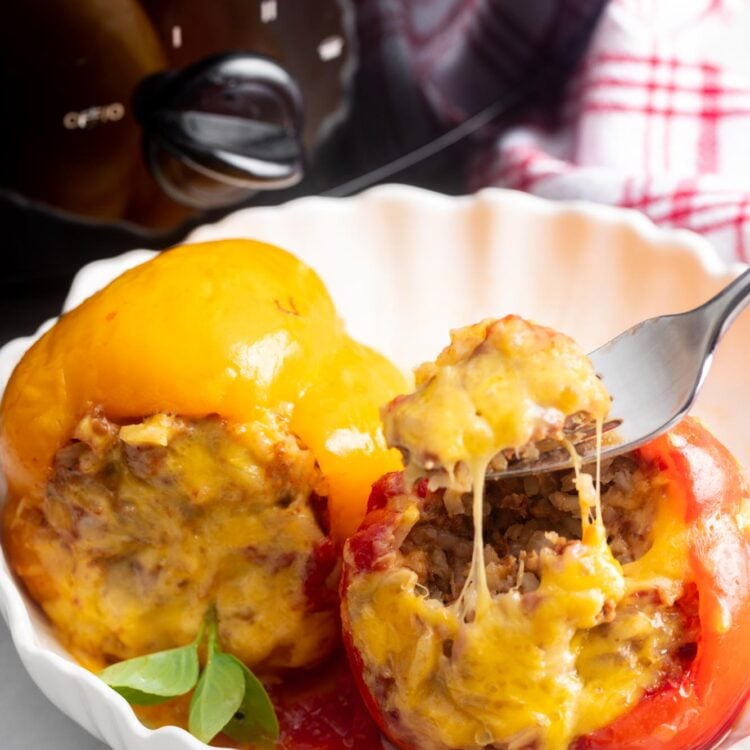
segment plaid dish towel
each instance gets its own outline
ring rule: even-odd
[[[466,191],[467,164],[482,145],[524,107],[535,101],[558,102],[560,90],[582,57],[607,0],[350,0],[355,9],[357,61],[347,117],[324,143],[317,156],[323,167],[319,176],[326,178],[317,188],[333,195],[346,195],[393,176],[451,192]],[[314,168],[304,187],[309,192],[316,174]],[[404,170],[427,162],[409,175]]]
[[[606,7],[578,69],[570,81],[555,123],[540,116],[508,131],[484,148],[474,161],[471,188],[492,185],[519,189],[553,199],[583,199],[639,209],[660,225],[690,229],[705,236],[725,261],[750,261],[750,3],[745,0],[612,0]]]

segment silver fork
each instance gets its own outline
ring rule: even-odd
[[[613,398],[610,427],[617,427],[617,442],[604,447],[601,458],[606,459],[633,450],[668,430],[684,417],[694,402],[708,372],[718,342],[750,300],[750,269],[741,275],[710,300],[691,311],[648,319],[622,333],[590,354],[593,364]],[[550,471],[570,467],[571,459],[566,450],[553,450],[534,460],[510,462],[506,470],[488,473],[488,479]],[[585,464],[596,458],[593,441],[589,438],[576,446]]]

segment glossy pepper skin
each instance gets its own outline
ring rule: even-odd
[[[747,494],[739,466],[729,451],[698,422],[688,418],[674,429],[641,449],[646,460],[656,462],[683,491],[685,520],[691,526],[690,567],[699,598],[700,638],[696,655],[681,680],[663,685],[644,697],[638,705],[610,725],[578,741],[575,750],[709,750],[729,727],[750,695],[750,517]]]
[[[77,423],[92,406],[100,406],[109,419],[131,418],[162,412],[193,418],[216,413],[233,424],[252,421],[257,408],[292,408],[290,429],[312,450],[329,485],[329,507],[333,537],[340,541],[353,532],[364,513],[371,483],[383,473],[399,467],[399,455],[384,446],[377,407],[405,388],[403,376],[388,360],[348,337],[323,284],[314,271],[283,250],[263,243],[241,239],[177,247],[127,272],[62,318],[29,349],[10,379],[0,409],[0,456],[12,499],[40,489],[49,475],[54,454],[69,440]]]
[[[698,598],[700,630],[696,653],[687,662],[682,675],[648,691],[633,707],[607,726],[573,741],[572,750],[709,750],[728,729],[750,695],[750,512],[741,470],[730,452],[697,421],[690,417],[668,433],[640,449],[643,458],[661,468],[676,490],[668,496],[689,529],[689,581]],[[369,571],[386,552],[383,529],[391,529],[396,521],[388,499],[404,491],[402,474],[389,474],[374,485],[365,521],[348,543],[341,586],[344,643],[364,701],[383,732],[402,750],[418,750],[395,737],[390,723],[364,681],[364,658],[354,645],[346,604],[348,582],[361,571]],[[427,488],[417,483],[414,491],[422,496]]]

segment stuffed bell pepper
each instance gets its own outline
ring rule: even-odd
[[[437,361],[418,368],[416,392],[394,399],[383,412],[387,440],[403,452],[406,471],[385,475],[373,488],[367,518],[345,547],[342,586],[342,614],[347,650],[369,709],[389,738],[403,750],[708,750],[728,728],[750,693],[750,513],[740,469],[728,451],[693,418],[636,452],[560,471],[484,480],[488,468],[503,469],[517,460],[533,459],[548,450],[573,450],[577,435],[591,436],[599,444],[611,401],[587,358],[569,338],[513,316],[459,330]]]
[[[385,359],[349,338],[319,277],[283,250],[257,242],[229,241],[179,247],[129,271],[64,316],[30,348],[11,377],[0,409],[0,450],[8,488],[2,542],[12,568],[51,621],[62,642],[81,662],[93,668],[192,642],[209,608],[214,610],[221,647],[259,670],[306,667],[324,660],[339,639],[337,547],[363,516],[371,482],[398,464],[398,453],[385,449],[377,406],[404,388],[401,374]]]

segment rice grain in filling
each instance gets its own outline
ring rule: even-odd
[[[490,591],[494,595],[516,588],[524,593],[535,590],[539,583],[541,550],[561,551],[571,541],[581,539],[581,517],[579,497],[575,487],[575,472],[571,470],[487,482],[483,504],[485,564]],[[420,519],[401,545],[402,564],[416,572],[420,583],[445,604],[454,602],[466,580],[471,562],[473,531],[471,512],[472,495],[467,493],[455,498],[441,489],[432,493],[422,506]],[[608,544],[617,562],[624,564],[640,558],[650,547],[650,532],[659,495],[659,484],[653,471],[640,467],[632,456],[620,456],[602,467],[601,503]]]

